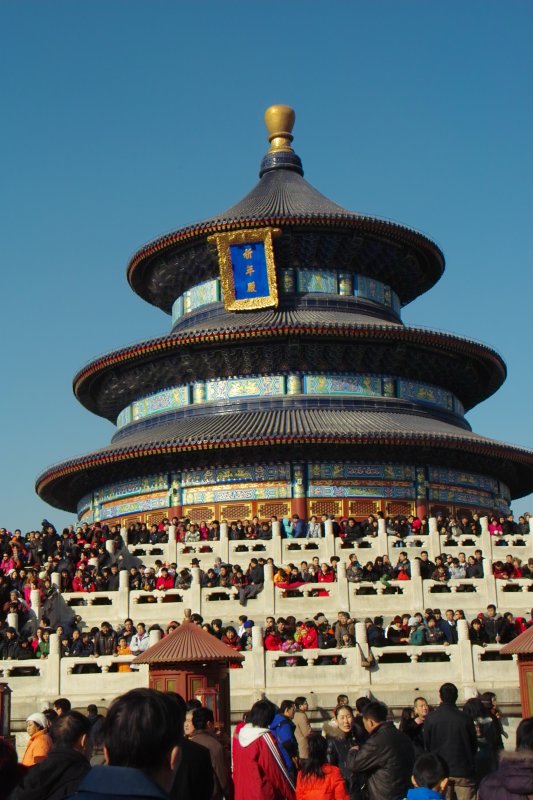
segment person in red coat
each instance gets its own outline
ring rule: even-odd
[[[327,762],[327,740],[318,733],[313,733],[308,738],[309,757],[302,762],[301,770],[298,774],[296,788],[296,800],[351,800],[347,790],[344,779],[338,767],[331,765]]]
[[[273,735],[268,729],[276,713],[275,705],[266,699],[256,702],[247,716],[247,722],[237,725],[233,739],[233,776],[235,788],[234,800],[295,800],[295,789]]]

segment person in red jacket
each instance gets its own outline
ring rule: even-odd
[[[166,590],[174,588],[174,578],[168,574],[168,568],[162,567],[160,574],[156,581],[156,590]]]
[[[288,774],[274,737],[269,729],[276,712],[274,704],[265,699],[255,703],[247,717],[247,722],[237,725],[233,739],[233,774],[235,789],[234,800],[287,800],[295,800],[294,784]]]
[[[312,733],[307,740],[310,756],[301,763],[301,769],[297,777],[296,792],[296,800],[350,800],[350,796],[347,791],[344,779],[338,767],[327,763],[327,740],[318,733]]]
[[[314,621],[308,620],[303,623],[299,628],[295,637],[302,646],[303,649],[311,649],[318,648],[318,632]]]

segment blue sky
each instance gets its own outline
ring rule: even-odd
[[[45,515],[60,526],[72,519],[41,502],[34,494],[34,478],[48,465],[107,444],[113,426],[84,410],[72,396],[71,378],[88,359],[124,344],[167,333],[171,320],[131,292],[124,276],[128,258],[141,244],[167,231],[220,212],[237,201],[255,184],[266,141],[262,112],[273,103],[288,103],[296,109],[295,149],[303,160],[306,178],[322,192],[348,208],[402,222],[431,236],[444,250],[448,267],[438,286],[403,310],[403,321],[450,331],[483,341],[499,350],[508,364],[508,379],[500,391],[467,416],[476,432],[528,447],[533,446],[531,349],[533,329],[531,308],[533,179],[533,4],[526,1],[421,2],[417,1],[244,3],[138,1],[44,2],[0,2],[1,164],[0,219],[1,263],[0,524],[25,530],[38,526]],[[533,496],[513,503],[516,511],[533,510]]]

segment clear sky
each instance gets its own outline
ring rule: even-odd
[[[403,320],[478,339],[498,349],[508,364],[508,379],[500,391],[467,416],[476,432],[512,443],[533,447],[531,348],[532,344],[533,78],[533,4],[527,0],[312,2],[180,2],[121,0],[10,2],[0,2],[1,159],[0,194],[1,278],[0,525],[27,530],[38,526],[44,515],[60,526],[73,519],[41,502],[34,493],[34,478],[48,465],[108,444],[114,428],[89,413],[74,399],[70,383],[75,372],[92,357],[131,342],[167,333],[171,319],[135,296],[126,283],[125,270],[129,256],[147,240],[233,206],[256,182],[260,160],[267,148],[262,112],[273,103],[288,103],[296,109],[295,149],[303,161],[306,178],[322,192],[348,208],[402,222],[429,235],[443,248],[448,266],[438,286],[403,310]],[[514,511],[533,510],[533,496],[514,502]]]

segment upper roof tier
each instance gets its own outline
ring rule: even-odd
[[[274,240],[274,256],[277,269],[294,268],[334,269],[357,273],[382,281],[396,292],[403,306],[432,287],[444,272],[444,257],[437,245],[423,235],[399,224],[350,211],[325,197],[304,179],[301,161],[291,147],[294,112],[286,106],[272,106],[265,115],[271,146],[261,163],[259,182],[242,200],[218,216],[180,229],[144,246],[134,255],[128,267],[128,280],[134,291],[147,301],[169,313],[176,298],[192,286],[218,276],[219,268],[216,246],[207,240],[214,233],[270,226],[279,228],[282,234]]]

